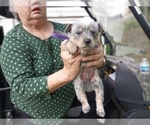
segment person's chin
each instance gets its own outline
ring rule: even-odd
[[[41,14],[34,14],[33,16],[32,14],[32,19],[38,19],[43,18],[45,17]]]

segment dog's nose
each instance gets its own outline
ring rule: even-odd
[[[84,41],[86,45],[89,45],[91,43],[91,39],[85,39]]]

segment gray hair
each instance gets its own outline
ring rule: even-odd
[[[14,5],[13,0],[9,0],[9,9],[12,14],[13,14],[14,18],[16,18],[19,22],[20,20],[20,19],[17,12],[14,10]]]

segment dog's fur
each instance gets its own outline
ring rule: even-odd
[[[99,35],[100,31],[98,23],[91,19],[88,19],[84,18],[78,21],[73,24],[69,25],[66,31],[69,37],[69,40],[65,43],[65,47],[67,51],[71,54],[76,54],[76,53],[80,48],[80,54],[87,56],[90,51],[94,49],[100,45]],[[96,108],[97,113],[100,117],[104,117],[105,115],[104,106],[103,108],[104,95],[103,84],[97,70],[97,68],[93,67],[88,68],[84,67],[85,63],[81,63],[81,71],[74,81],[73,83],[74,83],[76,94],[78,99],[82,104],[82,111],[85,113],[89,112],[90,108],[90,106],[87,99],[85,91],[86,92],[95,91],[96,98],[96,102],[97,110]]]

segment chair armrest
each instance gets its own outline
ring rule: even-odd
[[[0,88],[0,92],[8,90],[11,90],[11,87],[7,87],[3,88]]]

